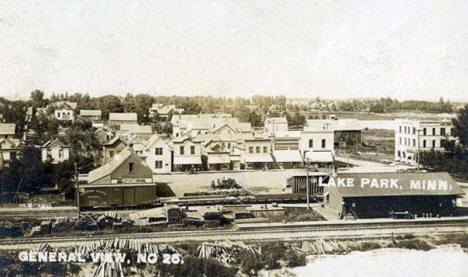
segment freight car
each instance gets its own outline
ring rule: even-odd
[[[156,193],[156,184],[152,183],[153,184],[121,184],[113,186],[114,185],[91,186],[87,185],[80,187],[80,191],[79,195],[80,199],[80,208],[99,208],[122,207],[151,206],[159,203]]]

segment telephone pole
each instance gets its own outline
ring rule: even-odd
[[[79,188],[79,179],[78,181],[79,174],[77,166],[77,165],[76,161],[74,164],[75,170],[75,193],[76,201],[78,216],[80,216],[80,205]]]

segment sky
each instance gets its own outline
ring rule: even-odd
[[[0,96],[11,98],[27,98],[32,90],[39,89],[47,93],[88,93],[93,96],[110,94],[143,93],[158,95],[209,95],[220,96],[285,95],[289,97],[315,97],[339,99],[349,97],[389,97],[401,99],[437,100],[440,96],[453,101],[468,101],[468,1],[464,0],[334,0],[282,1],[204,0],[134,1],[102,0],[33,1],[1,0],[0,5]]]

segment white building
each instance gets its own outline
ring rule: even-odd
[[[177,109],[175,105],[167,105],[159,103],[154,103],[150,109],[149,107],[149,117],[153,118],[157,116],[158,118],[163,119],[168,119],[170,114],[180,114],[184,113],[184,109],[182,108],[178,108]]]
[[[173,163],[173,149],[172,144],[169,138],[154,134],[149,140],[145,148],[144,152],[145,160],[147,164],[151,169],[155,173],[169,173],[172,171]]]
[[[52,160],[52,163],[59,163],[68,160],[70,156],[70,151],[71,147],[66,145],[58,140],[51,140],[47,142],[41,147],[41,153],[42,161],[45,162],[48,160]]]
[[[266,119],[264,123],[264,130],[265,134],[269,135],[273,135],[277,132],[287,132],[288,130],[288,123],[286,118],[284,117],[271,117]]]
[[[241,122],[236,118],[232,118],[231,114],[184,114],[182,115],[174,115],[171,120],[171,124],[173,125],[173,131],[172,135],[175,137],[179,137],[187,135],[194,137],[200,135],[215,133],[252,133],[252,128],[250,123]]]
[[[453,125],[449,119],[436,119],[432,120],[420,119],[395,119],[395,160],[411,164],[417,164],[417,155],[422,151],[428,151],[432,150],[437,151],[444,151],[444,141],[456,140],[453,136]]]
[[[57,120],[62,121],[69,121],[74,122],[75,118],[74,111],[70,109],[57,109],[59,110],[54,110],[54,115]]]

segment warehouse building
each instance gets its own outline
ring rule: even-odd
[[[453,214],[456,207],[456,198],[465,193],[463,191],[448,173],[340,173],[324,182],[319,180],[320,185],[324,186],[324,206],[341,218],[346,217],[365,218],[406,217],[426,217],[449,216]]]
[[[109,163],[89,172],[87,185],[80,185],[79,189],[80,207],[103,207],[126,206],[149,205],[157,202],[156,189],[156,184],[153,180],[153,171],[131,150],[127,148],[117,154]]]

